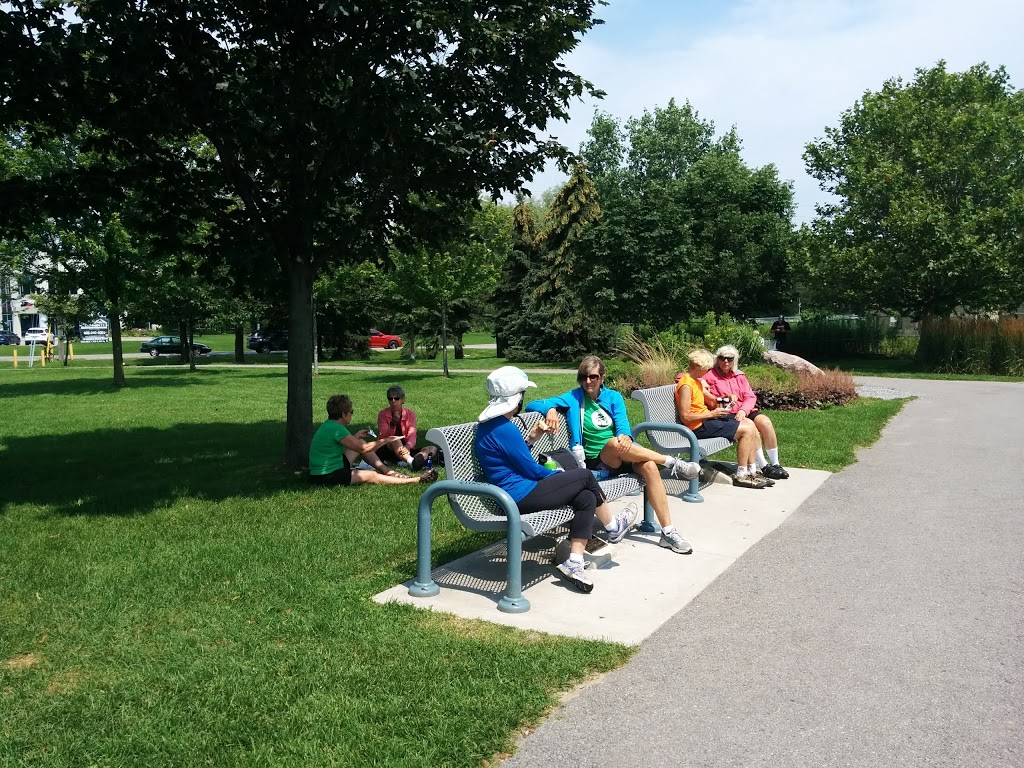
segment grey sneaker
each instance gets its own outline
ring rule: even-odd
[[[585,593],[592,593],[594,586],[593,582],[585,571],[585,562],[575,562],[568,559],[556,566],[556,570],[568,581],[581,591]]]
[[[689,542],[682,537],[678,530],[674,530],[667,535],[663,530],[658,544],[662,547],[669,548],[673,551],[682,554],[688,554],[692,553],[692,547]]]
[[[638,507],[632,503],[628,503],[624,509],[616,514],[614,519],[617,526],[614,531],[609,531],[609,542],[613,544],[619,543],[625,536],[636,524],[639,518],[640,514]]]
[[[699,475],[700,471],[700,466],[697,462],[685,461],[677,458],[670,471],[672,477],[679,479],[691,480]]]
[[[759,468],[754,474],[755,478],[765,483],[766,487],[772,487],[775,485],[775,481],[765,476],[763,472]]]

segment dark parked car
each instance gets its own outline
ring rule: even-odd
[[[182,344],[180,337],[176,336],[159,336],[142,343],[140,347],[140,352],[147,352],[153,357],[157,357],[161,354],[181,354]],[[212,351],[210,347],[204,344],[198,343],[193,343],[192,348],[193,354],[204,355],[208,354]]]
[[[21,338],[16,334],[10,331],[0,330],[0,345],[21,345]]]
[[[277,331],[273,330],[261,329],[253,332],[249,334],[247,342],[248,348],[262,354],[277,350],[288,350],[288,332],[281,330]]]

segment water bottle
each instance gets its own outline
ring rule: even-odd
[[[607,468],[601,467],[600,468],[592,470],[592,473],[597,481],[601,481],[609,479],[609,472]]]
[[[572,447],[571,451],[576,460],[580,468],[585,468],[585,456],[584,449],[582,445],[577,444]]]
[[[560,467],[555,460],[549,456],[543,456],[544,460],[543,465],[550,470],[556,470]]]
[[[433,454],[428,454],[425,465],[425,471],[429,472],[432,468],[433,460]]]

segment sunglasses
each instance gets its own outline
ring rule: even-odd
[[[727,356],[719,355],[716,359],[723,361],[731,362],[735,359],[734,358],[733,356]]]
[[[387,400],[391,402],[397,402],[402,400],[402,397],[398,396],[387,396]]]
[[[588,381],[596,381],[601,378],[601,374],[594,373],[590,374],[580,374],[577,378],[579,382]]]

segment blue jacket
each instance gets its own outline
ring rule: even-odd
[[[517,504],[536,487],[538,481],[557,473],[537,463],[518,428],[506,416],[502,415],[479,424],[477,428],[474,447],[483,473],[488,482],[504,489]]]
[[[524,407],[526,411],[546,414],[549,409],[554,408],[566,414],[566,418],[570,434],[570,447],[582,444],[582,428],[584,393],[581,386],[562,395],[531,402]],[[595,401],[610,414],[613,420],[616,435],[632,435],[622,394],[603,385]]]

